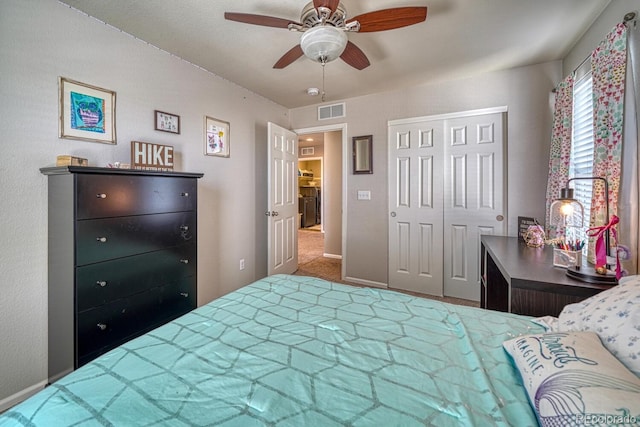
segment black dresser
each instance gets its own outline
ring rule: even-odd
[[[197,303],[197,181],[203,174],[67,166],[40,169],[48,178],[48,261],[49,381],[54,381],[111,349],[195,308]]]

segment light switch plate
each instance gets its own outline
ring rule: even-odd
[[[368,190],[358,190],[357,193],[357,199],[360,200],[371,200],[371,192]]]

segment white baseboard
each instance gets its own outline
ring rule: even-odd
[[[346,276],[343,280],[361,285],[372,287],[388,289],[388,284],[369,280]]]
[[[323,257],[335,259],[342,259],[342,255],[338,255],[334,254],[323,253]]]
[[[41,390],[47,385],[47,380],[40,382],[21,391],[15,394],[4,399],[0,400],[0,413],[4,412],[12,407],[25,400],[29,397],[35,394]]]

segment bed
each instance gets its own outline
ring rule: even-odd
[[[456,305],[385,290],[355,287],[302,276],[275,275],[258,281],[222,297],[117,348],[81,367],[0,416],[0,425],[49,426],[82,426],[103,425],[126,426],[346,426],[462,426],[536,426],[539,420],[514,357],[503,344],[546,333],[544,326],[527,317]]]

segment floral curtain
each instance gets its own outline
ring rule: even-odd
[[[622,150],[622,169],[617,210],[621,221],[618,227],[619,242],[622,246],[624,258],[622,265],[627,274],[637,274],[639,262],[638,256],[639,226],[639,186],[640,182],[638,173],[639,159],[638,151],[640,115],[640,67],[640,27],[635,20],[626,22],[628,30],[627,51],[627,66],[625,90],[625,109],[624,140]]]
[[[549,172],[546,199],[546,215],[547,235],[550,239],[556,237],[557,232],[555,224],[551,224],[550,217],[550,207],[554,200],[558,198],[560,193],[560,189],[565,187],[569,176],[570,155],[571,151],[572,123],[573,93],[574,77],[570,74],[565,80],[558,85],[555,90],[555,103],[549,165]]]
[[[615,27],[592,53],[591,58],[593,89],[594,115],[594,155],[593,176],[602,177],[606,179],[609,185],[609,200],[605,202],[603,182],[596,180],[593,184],[590,224],[603,226],[606,222],[606,203],[608,203],[610,217],[617,215],[618,197],[621,173],[621,163],[624,117],[624,100],[627,46],[627,26],[622,22]],[[589,244],[591,256],[591,250],[595,245]]]

